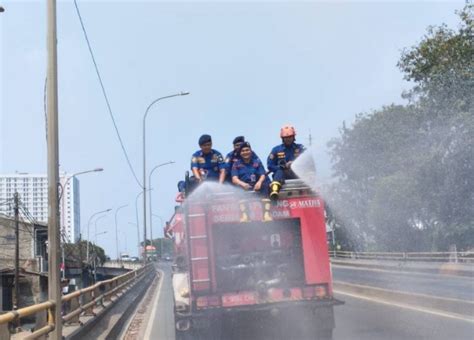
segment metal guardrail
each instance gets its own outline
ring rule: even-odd
[[[152,263],[111,279],[98,282],[93,285],[63,296],[61,300],[61,307],[64,311],[61,322],[67,324],[80,323],[79,319],[81,315],[90,316],[95,316],[93,308],[100,305],[105,308],[104,302],[111,301],[112,295],[116,295],[124,289],[136,283],[139,278],[140,278],[153,267]],[[40,325],[36,325],[40,327],[26,337],[24,339],[37,339],[42,336],[47,334],[54,330],[56,322],[53,311],[57,307],[55,301],[48,301],[41,303],[26,307],[0,315],[0,339],[9,339],[10,335],[9,324],[22,318],[43,312],[48,314],[47,321]]]
[[[443,262],[466,263],[474,263],[474,252],[400,252],[362,252],[340,251],[328,251],[331,258],[351,259],[372,260],[410,261],[431,262]]]

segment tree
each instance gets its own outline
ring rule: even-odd
[[[328,145],[331,151],[334,176],[337,180],[328,191],[328,197],[341,229],[361,246],[383,250],[447,250],[452,243],[463,249],[474,247],[474,137],[474,19],[472,2],[468,2],[459,14],[461,21],[459,29],[455,32],[444,25],[429,28],[427,33],[417,45],[404,50],[398,64],[406,79],[414,82],[416,86],[402,95],[410,100],[408,105],[393,105],[384,107],[371,113],[358,114],[354,123],[350,128],[343,124],[339,137],[330,141]]]

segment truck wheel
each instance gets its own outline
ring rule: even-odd
[[[184,332],[179,331],[175,331],[175,340],[190,340],[194,339],[192,332],[188,331]]]
[[[317,340],[332,340],[333,338],[333,329],[322,329],[317,332]]]

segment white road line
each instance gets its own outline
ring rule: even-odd
[[[164,279],[164,274],[163,270],[159,269],[158,272],[160,272],[160,281],[157,292],[155,293],[155,297],[153,303],[153,309],[151,313],[150,317],[148,320],[147,329],[146,327],[144,338],[146,340],[151,339],[150,337],[153,325],[153,321],[154,321],[156,315],[156,311],[158,307],[158,303],[160,295],[163,282],[165,278]]]
[[[386,301],[375,298],[371,298],[364,296],[345,292],[337,290],[334,290],[335,293],[352,297],[369,301],[382,304],[398,307],[424,313],[431,314],[443,317],[455,319],[468,322],[470,323],[474,323],[474,319],[472,318],[465,317],[461,315],[441,312],[433,310],[408,305],[396,303]]]

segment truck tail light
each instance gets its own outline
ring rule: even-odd
[[[200,308],[211,307],[216,307],[221,305],[221,304],[219,296],[201,296],[196,299],[196,306]]]
[[[207,307],[208,305],[208,298],[206,297],[198,297],[196,301],[197,308],[198,307]]]
[[[220,306],[220,300],[219,296],[211,296],[208,298],[208,302],[209,306]]]
[[[327,296],[327,289],[325,285],[320,285],[315,287],[315,293],[316,297],[321,298],[323,298]]]
[[[314,287],[304,287],[303,290],[303,297],[306,298],[311,298],[315,296],[315,292]]]

